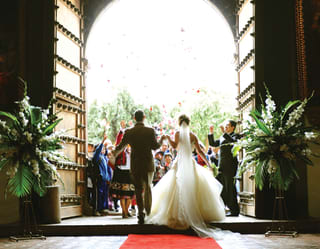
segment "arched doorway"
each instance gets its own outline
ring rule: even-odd
[[[222,95],[233,93],[229,98],[234,104],[224,104],[236,112],[237,107],[235,99],[237,95],[236,76],[232,62],[235,50],[234,39],[230,28],[225,19],[209,2],[195,0],[183,5],[181,0],[176,6],[170,1],[121,1],[112,3],[102,11],[93,26],[86,43],[86,57],[88,61],[89,68],[86,81],[88,102],[89,106],[95,97],[100,96],[100,101],[110,101],[116,94],[115,88],[121,85],[126,88],[132,93],[137,89],[142,95],[143,104],[150,105],[155,104],[147,101],[155,101],[159,95],[163,97],[155,103],[162,105],[167,104],[173,99],[177,105],[180,101],[180,91],[185,96],[187,91],[199,91],[203,82],[205,86],[217,90],[227,90]],[[141,102],[141,98],[136,92],[132,94]],[[172,95],[164,97],[172,89]],[[190,102],[195,105],[196,101],[190,98]],[[166,9],[170,9],[167,14]],[[175,84],[179,88],[174,88]],[[213,102],[215,97],[211,97]],[[127,20],[131,20],[129,24]]]
[[[87,98],[89,106],[95,100],[101,103],[112,101],[120,88],[125,88],[133,97],[137,103],[146,106],[159,105],[166,113],[175,108],[189,112],[190,104],[199,101],[196,97],[207,91],[212,102],[223,98],[222,112],[236,113],[237,104],[236,100],[237,88],[234,83],[237,79],[233,64],[235,49],[234,39],[230,27],[223,16],[210,2],[199,0],[190,1],[186,4],[182,1],[141,1],[114,1],[103,10],[92,27],[86,43],[85,55],[88,60],[89,68],[86,79],[87,91]],[[214,91],[217,95],[209,95]]]

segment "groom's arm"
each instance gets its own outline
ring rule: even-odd
[[[151,128],[152,132],[150,133],[152,133],[151,138],[152,136],[151,148],[154,150],[158,149],[161,145],[163,141],[164,137],[162,135],[161,137],[158,143],[158,140],[157,142],[156,134],[154,130],[154,129]]]
[[[220,140],[214,140],[214,134],[213,136],[214,131],[214,127],[212,124],[209,128],[208,141],[210,146],[217,147],[221,146],[220,145]]]
[[[212,134],[208,134],[208,139],[209,145],[215,147],[219,147],[220,145],[220,140],[214,140],[214,135]]]

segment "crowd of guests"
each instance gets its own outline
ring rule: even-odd
[[[100,144],[96,145],[94,153],[92,158],[93,164],[97,169],[96,178],[92,180],[97,184],[93,184],[91,188],[96,188],[96,193],[95,200],[93,205],[94,209],[94,215],[98,216],[105,215],[109,213],[118,213],[121,207],[123,219],[136,215],[136,208],[135,189],[130,174],[130,154],[131,150],[129,145],[114,159],[112,156],[112,152],[117,145],[121,142],[124,132],[127,127],[126,122],[122,121],[120,123],[120,129],[118,133],[114,145],[105,135]],[[154,164],[155,168],[153,180],[153,186],[155,186],[160,180],[170,169],[177,154],[177,151],[170,146],[169,142],[165,140],[157,151],[154,152]],[[213,147],[209,146],[206,156],[214,166],[218,164],[218,147]],[[193,156],[197,163],[205,167],[205,162],[198,154],[195,149]],[[205,146],[201,143],[202,149],[205,150]]]

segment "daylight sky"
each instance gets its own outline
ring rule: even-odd
[[[192,93],[203,87],[217,91],[224,95],[230,96],[230,102],[235,105],[236,89],[235,85],[236,79],[236,73],[232,64],[235,47],[231,31],[226,21],[216,9],[205,0],[117,0],[108,6],[98,17],[89,35],[86,51],[86,57],[89,62],[89,70],[87,75],[88,105],[96,98],[99,103],[111,101],[116,95],[119,88],[127,88],[138,103],[149,105],[153,104],[166,105],[169,109]]]

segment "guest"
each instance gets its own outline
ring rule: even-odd
[[[115,166],[111,159],[113,157],[112,152],[115,148],[111,143],[107,145],[107,149],[108,153],[107,156],[109,160],[108,163],[108,165],[111,169],[111,179],[112,179],[114,174]],[[109,194],[108,198],[109,206],[109,213],[113,211],[114,211],[113,205],[114,207],[114,201],[112,197],[110,189],[109,188]],[[109,187],[110,188],[111,182],[110,180]]]
[[[154,162],[155,170],[153,180],[153,186],[155,186],[161,178],[161,168],[163,167],[162,163],[163,155],[164,155],[163,151],[159,150],[155,153],[154,158]]]
[[[112,178],[111,189],[112,197],[120,200],[120,204],[122,209],[122,217],[125,218],[131,217],[131,214],[129,212],[129,207],[134,196],[135,189],[131,179],[130,170],[130,146],[126,146],[128,147],[124,150],[125,156],[125,160],[121,162],[120,166],[116,164],[114,175],[113,180]]]
[[[116,137],[115,146],[117,146],[121,141],[123,137],[124,132],[126,127],[126,124],[124,120],[121,120],[120,123],[120,129]],[[115,163],[115,165],[124,165],[126,164],[125,159],[126,156],[124,151],[117,156]],[[119,201],[113,194],[112,200],[113,198],[114,208],[117,213],[119,208],[118,201]]]
[[[198,153],[200,152],[195,151],[195,155],[194,157],[197,163],[202,166],[206,166],[206,161],[203,159],[202,158],[200,154]],[[199,145],[201,149],[201,150],[206,151],[205,148],[205,147],[199,140]],[[209,158],[207,154],[205,154],[207,160],[209,160]]]
[[[173,157],[171,153],[170,152],[166,152],[164,155],[164,159],[165,163],[164,168],[164,173],[163,175],[169,171],[171,169]]]
[[[105,142],[107,138],[107,134],[104,134],[104,137],[102,141],[96,148],[92,159],[94,164],[98,167],[97,188],[97,205],[95,215],[100,216],[101,212],[105,212],[108,208],[109,202],[108,204],[109,188],[108,183],[111,179],[111,173],[112,175],[111,169],[108,165],[109,160],[106,155],[107,155],[107,151],[105,146]]]
[[[164,158],[164,154],[170,152],[169,145],[167,140],[164,140],[160,148],[160,152],[161,150],[163,154],[163,157],[161,163],[162,167],[165,163]]]
[[[167,141],[165,140],[164,139],[162,146],[161,144],[160,151],[162,151],[164,153],[169,152],[169,146]]]

